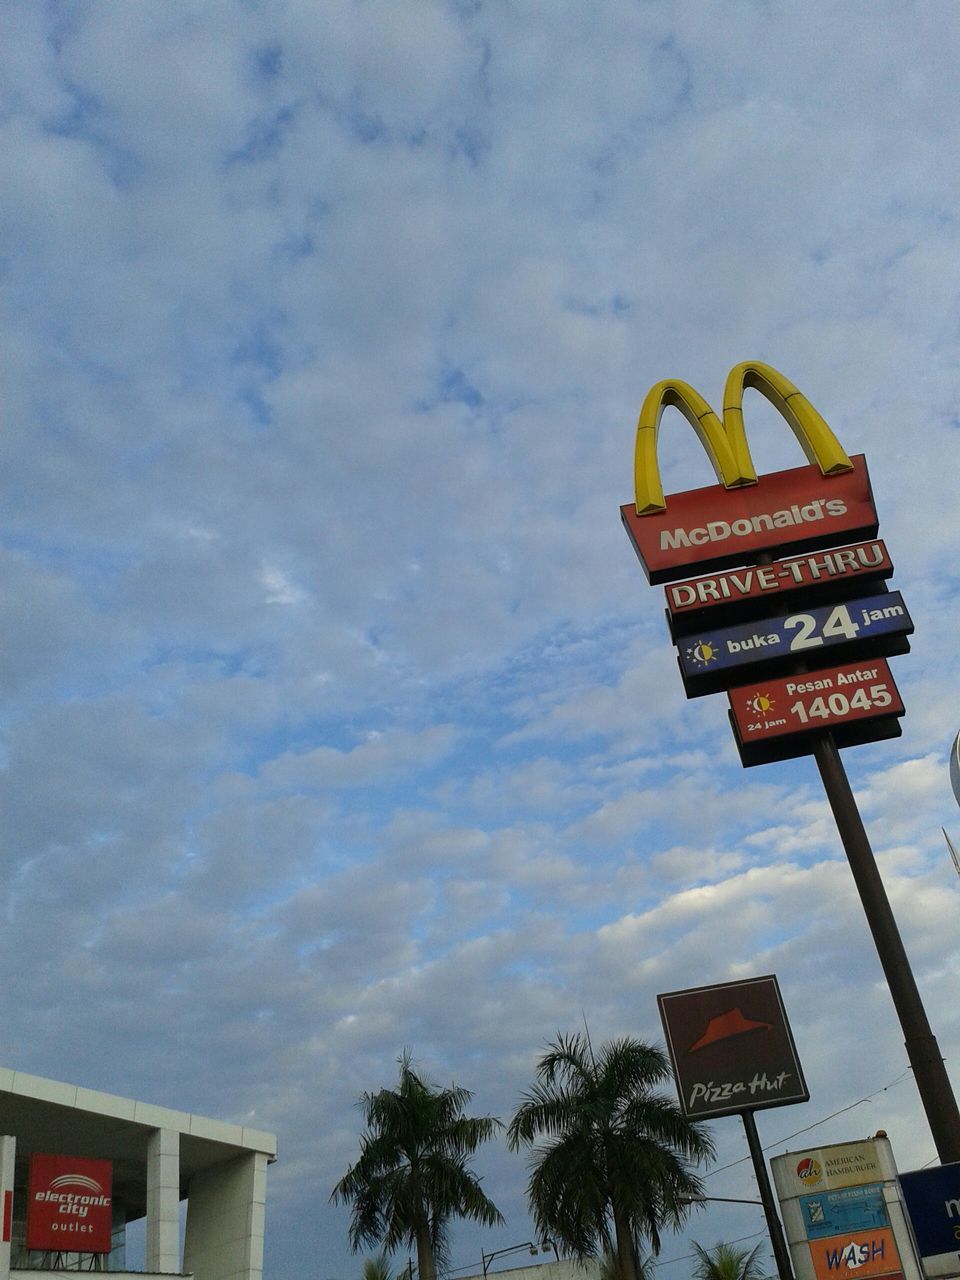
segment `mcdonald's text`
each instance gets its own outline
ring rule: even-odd
[[[634,504],[620,508],[624,525],[651,583],[668,582],[703,570],[741,565],[767,553],[788,554],[792,551],[814,551],[872,537],[877,533],[877,518],[864,456],[856,455],[851,470],[825,478],[816,464],[765,475],[754,485],[730,489],[717,485],[668,496],[665,510],[638,516]]]

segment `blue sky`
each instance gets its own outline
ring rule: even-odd
[[[945,762],[957,726],[958,464],[958,26],[951,3],[610,2],[425,0],[312,3],[10,3],[0,12],[0,321],[4,359],[2,577],[3,1026],[4,1065],[277,1131],[282,1157],[271,1173],[266,1270],[272,1277],[358,1275],[330,1189],[357,1152],[356,1095],[390,1081],[405,1046],[432,1078],[473,1088],[477,1110],[508,1118],[543,1046],[559,1030],[660,1038],[655,993],[764,972],[778,973],[812,1092],[811,1103],[759,1117],[769,1144],[873,1094],[800,1141],[838,1141],[887,1128],[903,1169],[933,1158],[886,990],[811,760],[741,771],[720,697],[685,702],[656,589],[647,587],[617,512],[631,496],[635,416],[650,384],[677,375],[718,404],[727,370],[741,359],[765,359],[802,387],[850,451],[867,454],[884,534],[917,635],[893,668],[907,707],[903,738],[845,755],[947,1067],[959,1062],[957,881],[939,827],[960,829]],[[498,1144],[477,1165],[508,1223],[502,1231],[457,1230],[452,1265],[530,1236],[522,1162]],[[667,493],[710,483],[713,473],[678,416],[664,421],[661,452]],[[761,472],[800,464],[799,448],[763,400],[748,394],[746,421]],[[758,1211],[714,1206],[687,1233],[705,1244],[762,1230]],[[750,1197],[753,1179],[744,1163],[711,1176],[717,1194]],[[716,1122],[721,1166],[746,1156],[737,1121]]]

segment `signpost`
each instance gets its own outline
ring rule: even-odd
[[[921,1280],[922,1275],[896,1179],[896,1168],[888,1139],[882,1135],[856,1142],[842,1143],[775,1156],[771,1163],[798,1280],[855,1280],[859,1277],[888,1277],[892,1280]]]
[[[908,651],[912,624],[901,596],[884,587],[893,567],[882,543],[865,458],[848,456],[831,430],[802,393],[771,366],[746,361],[730,371],[724,392],[722,421],[693,387],[676,379],[657,383],[645,398],[638,423],[635,457],[635,502],[620,509],[624,526],[651,583],[665,583],[668,617],[688,698],[727,689],[734,733],[744,766],[805,754],[814,754],[905,1036],[905,1045],[939,1156],[943,1162],[960,1162],[960,1111],[929,1023],[837,748],[897,735],[903,705],[884,657]],[[659,475],[656,437],[664,407],[676,406],[696,430],[718,475],[719,484],[664,498]],[[757,477],[743,427],[742,398],[746,387],[755,387],[778,409],[800,441],[811,465]],[[955,788],[960,802],[960,756],[955,762]],[[822,666],[826,657],[840,664]]]
[[[780,1280],[793,1280],[788,1253],[753,1116],[754,1110],[806,1101],[810,1098],[774,974],[747,980],[660,994],[657,998],[681,1108],[687,1118],[704,1119],[733,1114],[740,1114],[753,1164]]]

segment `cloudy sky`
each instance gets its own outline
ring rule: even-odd
[[[357,1094],[390,1082],[404,1046],[432,1078],[473,1088],[475,1110],[508,1118],[543,1046],[559,1030],[660,1039],[656,992],[776,972],[813,1093],[810,1103],[759,1115],[761,1137],[773,1150],[836,1141],[888,1129],[902,1169],[934,1158],[895,1018],[812,760],[741,770],[720,696],[685,702],[657,588],[648,587],[618,517],[631,495],[635,416],[650,384],[677,375],[718,404],[728,368],[749,357],[768,361],[802,387],[850,451],[867,453],[885,537],[917,629],[912,654],[892,664],[907,710],[902,739],[844,753],[936,1034],[960,1084],[958,884],[939,827],[960,833],[945,760],[958,725],[960,206],[957,7],[951,2],[787,0],[235,0],[9,0],[0,11],[2,614],[3,1065],[276,1131],[282,1156],[269,1175],[267,1273],[278,1280],[359,1275],[329,1189],[357,1154]],[[479,1270],[480,1253],[531,1238],[523,1163],[496,1143],[476,1163],[507,1227],[456,1231],[451,1265]],[[690,1244],[759,1233],[759,1210],[715,1205],[664,1247],[663,1280],[682,1280]],[[682,418],[671,412],[660,439],[667,492],[711,483],[710,467]],[[748,392],[747,421],[759,471],[801,465],[800,448],[761,398]],[[755,1195],[739,1121],[718,1121],[714,1195]]]

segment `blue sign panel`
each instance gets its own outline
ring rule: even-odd
[[[880,1183],[851,1187],[804,1196],[799,1199],[807,1239],[817,1239],[889,1226],[889,1221]]]
[[[947,1253],[960,1254],[960,1162],[937,1167],[901,1174],[899,1180],[920,1253],[925,1258]]]
[[[914,627],[899,592],[891,592],[838,604],[830,604],[795,613],[692,635],[678,646],[680,668],[689,694],[717,691],[747,678],[741,668],[795,661],[798,657],[822,666],[821,652],[846,645],[854,656],[884,656],[905,650],[906,644],[898,639],[911,633]]]

